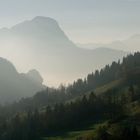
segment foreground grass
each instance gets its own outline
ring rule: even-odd
[[[61,134],[49,137],[44,138],[41,140],[76,140],[77,138],[81,138],[85,137],[88,138],[89,136],[89,138],[93,136],[94,134],[95,136],[95,131],[98,127],[102,125],[106,125],[106,122],[102,123],[99,123],[91,125],[87,128],[80,130],[70,131],[65,133],[61,133]]]
[[[75,140],[80,137],[82,137],[86,135],[86,136],[90,136],[91,135],[92,137],[93,133],[93,130],[86,130],[84,131],[77,131],[69,132],[59,136],[49,137],[42,139],[45,140]]]
[[[72,131],[59,136],[60,135],[52,137],[43,138],[43,140],[76,140],[76,138],[82,137],[84,135],[85,136],[86,135],[90,136],[88,135],[93,135],[93,130],[84,130],[80,131]]]

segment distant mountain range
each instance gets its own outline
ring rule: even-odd
[[[16,69],[11,62],[7,61],[6,59],[0,58],[0,103],[7,103],[15,101],[23,97],[28,97],[32,96],[37,92],[42,90],[46,87],[42,84],[43,82],[43,80],[38,71],[34,70],[32,70],[25,74],[26,73],[18,73]]]
[[[31,20],[25,21],[21,23],[16,25],[9,29],[7,28],[0,29],[0,56],[8,59],[13,62],[19,71],[26,71],[31,68],[34,68],[40,71],[44,78],[46,85],[57,85],[61,83],[66,83],[70,82],[79,77],[83,77],[88,73],[95,70],[95,69],[99,69],[107,64],[111,63],[113,61],[117,61],[127,54],[126,52],[113,49],[109,49],[104,47],[98,49],[90,50],[77,47],[66,35],[55,20],[51,18],[38,16]]]
[[[128,52],[133,52],[140,51],[140,34],[136,34],[134,35],[129,38],[125,40],[120,40],[114,41],[110,43],[106,44],[96,43],[92,43],[82,44],[78,43],[77,46],[82,47],[80,48],[92,49],[105,47],[113,49],[115,48],[117,50],[124,50]]]

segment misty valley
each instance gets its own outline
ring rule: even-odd
[[[5,0],[0,2],[0,140],[140,140],[140,30],[139,26],[140,20],[140,0],[86,0],[72,0],[68,1],[64,0],[29,0],[20,1],[18,0]]]
[[[4,59],[0,58],[1,76],[1,100],[0,113],[0,140],[17,140],[21,139],[26,140],[72,139],[80,140],[83,139],[112,140],[139,139],[140,105],[140,54],[138,51],[137,53],[131,54],[123,58],[122,62],[118,61],[106,66],[100,70],[97,70],[93,73],[88,74],[84,79],[79,79],[67,86],[61,85],[57,88],[48,87],[42,85],[42,79],[40,75],[36,70],[32,70],[26,74],[19,74],[11,63]],[[2,102],[7,100],[7,103]],[[32,93],[37,92],[36,95]]]

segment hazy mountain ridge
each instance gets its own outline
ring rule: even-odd
[[[23,99],[18,102],[25,110],[27,105],[33,109],[39,107],[44,108],[44,106],[48,106],[49,105],[53,106],[57,103],[65,103],[74,101],[78,99],[81,99],[81,97],[86,96],[88,97],[90,93],[94,91],[94,92],[97,96],[104,95],[104,93],[108,93],[108,91],[110,95],[110,90],[112,90],[116,91],[120,90],[126,86],[130,86],[132,83],[137,85],[140,81],[140,52],[139,52],[124,57],[122,62],[112,62],[112,64],[111,65],[107,65],[100,70],[96,70],[96,72],[89,73],[85,78],[82,78],[78,79],[69,85],[67,86],[61,86],[58,88],[54,88],[48,87],[44,90],[37,93],[32,97]],[[120,94],[124,94],[122,93],[117,93]]]
[[[53,19],[45,17],[40,17],[40,16],[16,25],[10,29],[0,29],[0,44],[1,46],[0,51],[0,55],[12,61],[15,65],[19,71],[27,71],[28,69],[35,68],[39,70],[43,76],[46,84],[54,85],[58,85],[61,83],[67,83],[71,82],[79,77],[83,77],[88,73],[95,70],[100,68],[113,61],[117,61],[127,54],[126,52],[115,50],[111,50],[107,49],[107,51],[100,49],[93,50],[83,49],[78,47],[71,41],[69,39],[62,30],[57,22]]]
[[[29,76],[29,73],[25,74],[21,74],[17,72],[16,68],[14,67],[12,63],[5,59],[1,58],[0,59],[0,90],[1,88],[0,95],[0,103],[12,102],[19,99],[23,97],[29,97],[33,95],[38,91],[42,90],[46,87],[42,85],[42,81],[35,82],[38,80],[34,80],[37,78],[35,77],[39,77],[38,75],[36,76],[33,72],[34,71],[30,71],[30,75],[32,75],[32,73],[35,78],[31,78],[31,76]]]
[[[93,49],[106,47],[112,49],[116,48],[114,49],[119,50],[124,50],[128,52],[133,52],[140,51],[140,34],[136,34],[132,36],[127,39],[123,40],[118,40],[108,43],[92,43],[82,44],[78,43],[77,46],[79,46],[79,47],[92,50]],[[133,45],[133,49],[132,47]]]

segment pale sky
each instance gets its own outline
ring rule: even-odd
[[[36,16],[42,16],[51,17],[57,20],[62,28],[69,37],[72,40],[77,43],[103,43],[108,42],[119,39],[125,39],[130,36],[134,34],[140,34],[140,17],[139,19],[140,13],[140,0],[0,0],[0,28],[5,27],[9,27],[22,21],[34,18]]]

